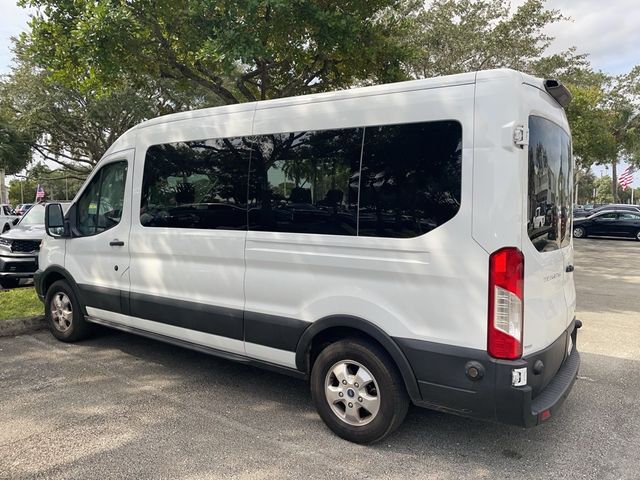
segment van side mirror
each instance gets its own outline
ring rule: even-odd
[[[47,235],[56,238],[68,237],[69,229],[68,224],[65,220],[63,210],[61,204],[57,203],[50,203],[45,206],[45,228]]]

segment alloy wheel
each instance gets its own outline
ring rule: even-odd
[[[71,326],[73,318],[73,308],[69,298],[64,292],[57,292],[51,300],[50,305],[51,318],[56,329],[61,332],[66,332]]]
[[[346,360],[335,363],[329,370],[325,378],[325,397],[333,412],[337,417],[349,425],[358,426],[364,426],[374,420],[380,408],[380,395],[377,382],[369,370],[360,363],[350,360]]]

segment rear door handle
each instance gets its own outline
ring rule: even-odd
[[[572,265],[568,265],[566,268],[566,272],[569,273],[573,272],[574,270],[574,266]]]
[[[123,246],[125,245],[124,241],[121,241],[117,239],[113,239],[109,244],[111,246]]]

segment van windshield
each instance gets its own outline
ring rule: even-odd
[[[545,252],[556,250],[569,245],[571,236],[571,207],[573,194],[571,141],[567,132],[555,123],[538,116],[529,116],[528,178],[528,212],[527,227],[529,238],[538,251]]]

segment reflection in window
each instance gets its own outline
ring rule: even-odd
[[[145,162],[140,219],[142,226],[208,229],[246,229],[246,201],[247,177],[250,149],[250,139],[233,138],[174,143],[153,146],[148,149]]]
[[[255,144],[252,152],[249,191],[249,225],[252,230],[340,235],[356,235],[356,214],[359,165],[362,141],[362,129],[315,131],[265,135],[254,138]]]
[[[529,161],[528,192],[528,234],[536,249],[541,252],[556,250],[570,244],[571,220],[571,211],[573,184],[571,145],[569,136],[563,129],[554,123],[541,117],[531,116],[529,120],[529,142],[528,157]]]
[[[105,165],[93,178],[88,186],[84,191],[77,203],[77,230],[82,235],[91,235],[105,231],[117,225],[121,221],[123,207],[127,168],[127,161],[120,161]]]
[[[429,232],[452,218],[460,207],[462,134],[461,125],[453,120],[366,128],[362,166],[362,182],[360,196],[359,235],[387,237],[413,237]]]
[[[613,212],[609,213],[605,213],[598,216],[594,219],[597,222],[615,221],[617,218],[617,213]]]

